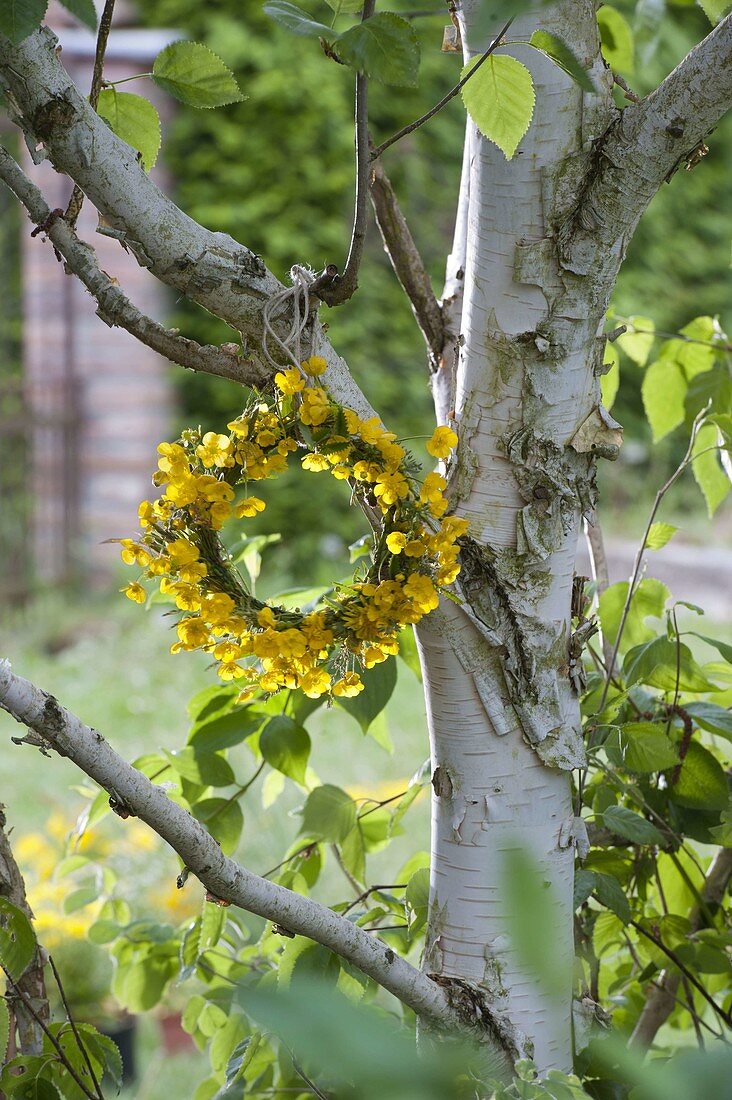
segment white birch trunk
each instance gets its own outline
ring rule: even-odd
[[[592,510],[594,456],[567,446],[598,403],[597,363],[606,294],[597,296],[593,283],[561,270],[557,255],[558,219],[564,211],[556,181],[569,165],[584,163],[595,125],[607,124],[609,84],[601,63],[593,3],[579,0],[513,25],[510,38],[528,38],[537,24],[563,38],[592,70],[603,96],[587,97],[562,71],[525,46],[510,51],[533,71],[537,95],[535,115],[518,155],[510,162],[470,124],[455,240],[448,267],[448,296],[453,294],[457,269],[465,268],[458,368],[452,378],[447,355],[434,385],[438,422],[451,412],[458,426],[461,447],[449,483],[457,513],[470,518],[476,561],[467,560],[460,583],[468,608],[447,604],[418,628],[418,639],[425,677],[433,766],[431,912],[424,964],[428,972],[467,990],[501,1019],[503,1040],[520,1052],[532,1053],[540,1070],[571,1068],[572,907],[574,828],[569,769],[582,761],[578,700],[570,654],[570,607],[575,551],[581,513]],[[559,935],[567,986],[559,1000],[527,975],[513,945],[503,885],[507,853],[519,846],[529,851],[539,866]],[[466,59],[483,51],[491,37],[472,33],[481,0],[464,0],[462,18]],[[550,913],[536,913],[537,937]]]

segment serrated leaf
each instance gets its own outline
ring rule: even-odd
[[[732,376],[727,363],[715,363],[711,369],[695,375],[690,381],[685,404],[688,418],[692,419],[708,406],[713,415],[708,419],[716,421],[718,417],[728,415],[732,409]]]
[[[662,844],[664,839],[658,828],[641,816],[626,807],[616,805],[608,808],[601,816],[605,825],[615,834],[642,845],[655,844]]]
[[[630,26],[624,16],[614,8],[604,4],[597,10],[597,18],[600,31],[602,53],[609,66],[613,69],[632,73],[634,68],[634,51],[633,34]]]
[[[644,376],[641,390],[644,408],[651,429],[654,442],[657,442],[683,422],[685,414],[685,401],[688,383],[682,369],[676,361],[662,358],[654,362],[648,367]]]
[[[420,59],[420,48],[418,38],[410,22],[391,12],[376,14],[371,18],[354,26],[338,37],[336,49],[340,59],[352,67],[387,85],[406,86],[416,86]]]
[[[216,946],[223,932],[227,917],[226,908],[212,902],[204,901],[202,908],[200,921],[198,947],[199,954]]]
[[[31,961],[36,947],[35,935],[31,924],[25,913],[11,903],[4,897],[0,896],[0,963],[14,981],[18,981]]]
[[[259,747],[263,757],[272,767],[300,784],[304,784],[308,761],[311,749],[311,740],[305,728],[288,716],[280,715],[272,718],[265,726],[260,736]]]
[[[699,5],[702,9],[712,25],[718,23],[729,12],[732,7],[730,0],[698,0]]]
[[[48,0],[4,0],[0,5],[0,33],[8,37],[14,45],[18,44],[40,27],[44,19],[47,7]]]
[[[617,350],[614,345],[608,343],[605,348],[604,357],[604,365],[610,364],[610,369],[600,379],[600,383],[602,403],[607,410],[611,409],[618,392],[620,381],[620,358]]]
[[[96,32],[97,26],[97,12],[93,0],[60,0],[64,7],[81,22],[91,30]]]
[[[360,724],[363,734],[367,733],[371,724],[387,705],[396,685],[397,671],[395,658],[391,657],[385,661],[362,673],[361,677],[365,689],[353,698],[335,698],[336,704],[350,714]]]
[[[231,856],[237,848],[241,835],[244,823],[244,816],[239,802],[235,799],[212,798],[202,800],[194,804],[192,808],[193,815],[203,824],[220,845],[225,855]]]
[[[659,550],[666,546],[678,529],[676,526],[662,522],[656,522],[651,525],[646,542],[646,547],[650,550]]]
[[[596,879],[594,893],[598,900],[609,909],[626,925],[631,919],[631,913],[629,901],[620,883],[613,876],[595,871]]]
[[[707,679],[701,668],[694,659],[689,647],[666,637],[658,637],[652,641],[636,647],[629,651],[624,662],[624,671],[628,685],[640,683],[667,691],[679,690],[693,692],[717,691],[717,686]]]
[[[719,442],[718,429],[714,424],[703,424],[698,431],[694,442],[692,464],[693,475],[706,500],[708,513],[711,518],[730,491],[730,477],[720,463],[718,446]]]
[[[468,113],[482,134],[499,147],[508,160],[512,158],[522,138],[526,134],[533,115],[535,95],[531,74],[525,66],[510,56],[491,54],[464,86],[461,93]],[[481,59],[476,57],[463,68],[462,77],[469,75]]]
[[[551,59],[564,71],[585,91],[597,94],[597,89],[593,81],[572,50],[562,39],[549,32],[542,30],[538,30],[533,33],[530,40],[531,45]]]
[[[345,839],[356,824],[356,805],[349,795],[337,786],[327,784],[316,788],[310,793],[304,807],[302,831],[306,834],[328,842],[339,843]]]
[[[621,731],[621,744],[624,766],[630,771],[642,774],[666,770],[678,763],[678,750],[666,734],[664,728],[649,722],[639,722],[624,724]]]
[[[181,102],[197,108],[212,108],[240,101],[244,99],[233,74],[220,58],[202,44],[179,41],[170,44],[158,54],[153,64],[152,77],[155,83]]]
[[[721,764],[711,752],[696,741],[691,740],[676,783],[669,789],[669,794],[673,801],[683,806],[705,810],[722,810],[727,806],[729,797],[727,778]]]
[[[158,113],[153,104],[143,97],[129,93],[120,92],[113,88],[101,90],[96,112],[108,122],[113,132],[141,155],[144,168],[148,172],[156,162],[161,143],[161,127]]]
[[[322,37],[331,42],[339,38],[338,34],[326,25],[312,19],[308,13],[296,5],[285,0],[272,0],[264,5],[264,12],[292,32],[298,35],[318,38]]]

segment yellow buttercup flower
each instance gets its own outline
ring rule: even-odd
[[[304,390],[306,384],[299,371],[294,367],[281,372],[276,373],[274,379],[275,383],[278,388],[284,395],[291,396]]]
[[[435,457],[442,459],[448,458],[453,449],[457,446],[458,440],[458,436],[452,429],[447,426],[438,426],[434,431],[432,437],[426,445],[427,452]]]
[[[253,496],[245,498],[235,506],[234,513],[237,519],[246,518],[251,518],[264,510],[266,506],[264,501],[259,498]]]
[[[138,582],[131,582],[119,591],[124,593],[130,600],[140,604],[145,603],[147,595],[144,588]]]
[[[312,377],[317,377],[323,374],[327,368],[327,361],[322,356],[312,356],[301,364],[301,365],[306,374]]]
[[[333,685],[332,690],[333,695],[343,698],[351,698],[357,696],[365,687],[357,673],[347,673],[338,681]]]

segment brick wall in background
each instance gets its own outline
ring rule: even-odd
[[[82,575],[102,585],[119,567],[118,547],[104,542],[136,531],[138,501],[151,495],[156,443],[168,436],[175,407],[170,365],[121,329],[109,328],[96,316],[94,302],[78,281],[64,272],[49,244],[29,237],[24,223],[22,238],[23,334],[26,401],[32,429],[32,494],[34,503],[30,535],[35,576],[42,582],[62,582]],[[96,232],[97,214],[87,200],[79,220],[79,233],[96,248],[102,268],[117,279],[131,299],[157,320],[166,318],[165,289],[114,240]],[[111,81],[150,69],[155,54],[177,35],[124,27],[111,34],[104,74]],[[62,43],[64,63],[80,88],[89,88],[95,36],[58,18],[53,25]],[[56,173],[47,161],[35,167],[26,154],[24,167],[43,191],[50,208],[65,207],[71,192],[71,181]],[[126,88],[155,99],[155,89],[148,80]],[[161,111],[171,106],[160,100],[156,104]]]

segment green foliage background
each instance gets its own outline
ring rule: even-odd
[[[163,157],[184,209],[213,229],[228,232],[258,252],[281,279],[293,263],[309,263],[317,270],[330,261],[343,265],[350,231],[353,180],[352,71],[324,59],[316,40],[294,37],[266,16],[258,2],[243,6],[235,0],[149,0],[139,12],[150,25],[175,27],[214,50],[232,67],[248,100],[210,113],[179,106],[164,135]],[[732,207],[727,181],[732,163],[732,119],[727,119],[710,139],[710,154],[693,173],[681,171],[659,192],[632,243],[615,298],[619,312],[651,315],[659,329],[675,330],[699,314],[721,312],[728,303],[730,244],[717,230]],[[396,431],[408,437],[424,433],[432,420],[422,340],[372,224],[357,296],[341,308],[323,311],[335,341],[361,385]],[[386,154],[384,160],[438,292],[451,237],[461,157],[464,109],[458,98],[426,126]],[[317,483],[317,492],[305,496],[297,475],[279,479],[268,495],[269,507],[261,529],[283,531],[284,539],[274,558],[287,574],[306,566],[312,580],[331,579],[336,563],[345,562],[344,546],[361,532],[344,494],[335,485]],[[389,88],[372,82],[370,116],[374,138],[380,141],[438,100],[459,79],[460,59],[440,51],[445,11],[435,3],[436,16],[413,20],[423,46],[419,88]],[[638,34],[635,71],[625,75],[641,94],[653,87],[709,28],[699,8],[674,6],[656,27],[643,12],[634,18]],[[233,385],[188,373],[181,379],[182,423],[199,422],[211,430],[241,408],[241,396]],[[616,411],[629,436],[648,440],[640,396],[641,372],[626,360]],[[173,322],[204,343],[232,339],[230,330],[191,304],[177,303]],[[609,498],[628,476],[617,468],[602,472]],[[678,460],[673,439],[660,448],[655,464]],[[305,5],[322,21],[329,21],[329,8],[314,1]],[[416,6],[403,0],[392,8],[412,11]],[[628,503],[619,489],[618,508]],[[298,540],[291,540],[297,514]],[[323,543],[325,530],[336,536]]]

